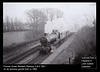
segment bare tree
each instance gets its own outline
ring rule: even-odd
[[[29,18],[31,23],[33,27],[33,28],[37,28],[38,24],[39,24],[43,23],[42,24],[46,23],[47,19],[46,15],[42,12],[37,9],[31,9],[33,10],[29,10],[25,13],[27,13],[28,17]]]
[[[7,30],[7,26],[3,18],[3,31],[6,31]]]
[[[9,20],[9,16],[6,16],[5,19],[6,29],[9,30],[9,26],[10,22]]]
[[[48,8],[46,9],[46,13],[48,17],[49,22],[50,21],[53,21],[55,18],[55,9],[53,8]]]
[[[11,30],[14,30],[14,22],[12,18],[10,19],[11,23]]]
[[[56,10],[55,14],[56,18],[60,18],[63,17],[63,12],[60,10],[56,9]]]
[[[37,9],[33,9],[26,11],[26,13],[29,19],[31,24],[30,24],[32,28],[33,29],[26,34],[26,38],[30,40],[35,40],[33,39],[38,38],[42,36],[43,36],[44,32],[44,25],[45,25],[47,20],[47,16],[41,11]]]
[[[16,16],[13,23],[14,30],[22,30],[23,28],[23,24]]]
[[[61,10],[54,8],[41,8],[43,9],[39,9],[44,13],[45,13],[48,19],[48,21],[53,21],[54,19],[63,17],[63,12]]]
[[[54,11],[51,11],[50,16],[49,14],[50,18],[51,23],[54,19],[54,15],[55,17]]]

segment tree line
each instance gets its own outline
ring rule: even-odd
[[[6,16],[4,20],[3,18],[3,29],[4,33],[6,31],[15,31],[28,29],[43,30],[44,32],[44,25],[48,22],[46,21],[51,21],[51,22],[56,19],[63,17],[63,12],[61,10],[54,8],[41,8],[37,9],[33,8],[34,9],[26,10],[25,13],[27,15],[28,21],[27,23],[24,23],[16,17],[17,18],[13,18],[15,19],[8,17],[10,16]]]
[[[12,31],[17,30],[22,30],[23,28],[22,24],[23,26],[23,22],[22,22],[17,18],[14,19],[9,17],[10,16],[6,16],[5,19],[4,21],[3,19],[3,31],[10,31],[14,30]]]

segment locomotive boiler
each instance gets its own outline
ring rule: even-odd
[[[67,32],[63,32],[61,33],[56,30],[54,32],[54,29],[52,33],[45,36],[40,39],[41,48],[40,49],[40,53],[42,53],[46,54],[51,51],[52,47],[51,49],[52,45],[55,45],[53,44],[58,42],[59,44],[61,40],[62,43],[62,39],[63,41],[66,36],[67,36]]]

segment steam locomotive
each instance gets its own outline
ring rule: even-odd
[[[40,39],[40,45],[41,43],[40,52],[41,54],[45,54],[49,53],[52,49],[52,47],[51,49],[52,45],[58,42],[61,43],[62,39],[63,41],[64,39],[67,35],[67,32],[66,31],[61,33],[57,30],[53,30],[51,34],[45,34],[45,36]]]

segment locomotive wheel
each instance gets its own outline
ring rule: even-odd
[[[48,48],[50,48],[49,51],[50,52],[51,51],[51,47]]]
[[[46,55],[48,52],[44,50],[40,50],[40,52],[38,53]]]
[[[41,49],[39,53],[42,54],[43,54],[43,51]]]
[[[47,54],[47,52],[42,50],[38,53],[45,55]]]
[[[51,46],[47,47],[45,47],[41,48],[39,53],[42,54],[46,55],[48,53],[51,51]]]
[[[46,51],[44,51],[45,56],[48,52]]]

